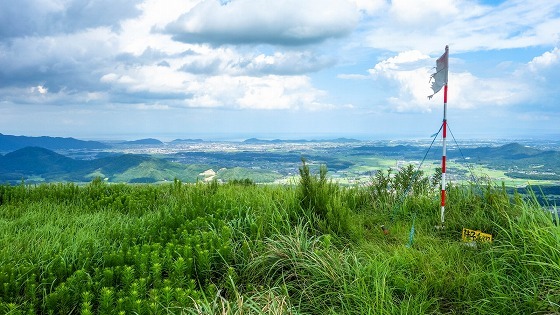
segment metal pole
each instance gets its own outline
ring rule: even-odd
[[[442,149],[442,163],[441,194],[441,223],[442,227],[444,226],[445,216],[445,211],[446,189],[446,147],[447,125],[447,106],[448,84],[448,79],[446,76],[446,80],[444,88],[444,103],[443,126],[442,124],[443,131],[442,138],[443,142]],[[446,71],[448,71],[449,46],[446,46],[445,49],[446,50],[445,54],[447,57]]]
[[[445,219],[444,216],[445,211],[446,183],[446,147],[447,125],[447,96],[448,88],[447,83],[444,87],[444,107],[443,124],[442,126],[443,130],[443,134],[442,138],[443,142],[442,164],[441,187],[441,224],[443,227]]]

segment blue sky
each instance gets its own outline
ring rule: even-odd
[[[166,140],[197,137],[210,138],[317,138],[345,136],[367,139],[426,138],[438,130],[442,117],[443,92],[430,99],[429,77],[446,44],[450,47],[448,118],[453,134],[458,138],[538,138],[560,136],[560,0],[473,1],[461,0],[229,0],[7,0],[0,3],[0,133],[33,136],[44,135],[96,139],[131,139],[154,137]]]

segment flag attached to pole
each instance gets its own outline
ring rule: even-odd
[[[433,91],[433,94],[428,96],[428,99],[431,99],[436,93],[440,91],[442,87],[448,83],[448,48],[446,45],[446,50],[444,54],[437,59],[436,64],[436,72],[430,76],[430,82],[432,83],[431,87]]]

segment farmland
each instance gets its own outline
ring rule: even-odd
[[[84,185],[98,177],[109,183],[169,183],[176,179],[186,183],[206,182],[216,180],[220,183],[247,179],[258,184],[292,184],[297,181],[299,164],[302,158],[306,159],[311,168],[317,170],[320,165],[326,165],[329,179],[343,186],[367,185],[376,172],[390,170],[397,171],[412,164],[427,174],[436,174],[441,166],[441,146],[425,141],[361,141],[350,139],[313,140],[266,140],[250,139],[243,141],[231,141],[177,140],[165,143],[152,139],[123,142],[96,143],[71,141],[67,143],[60,139],[42,142],[35,138],[23,137],[26,141],[15,151],[7,151],[0,159],[0,183],[21,184],[36,184],[54,182],[70,182]],[[542,188],[547,194],[538,196],[541,201],[552,205],[560,201],[560,145],[553,141],[536,141],[520,140],[516,143],[503,141],[477,141],[451,144],[447,149],[447,179],[455,184],[490,180],[497,184],[504,183],[509,190],[517,189],[523,192],[526,187]],[[29,144],[38,145],[42,144],[46,147],[23,147]],[[11,147],[1,146],[13,150],[17,148],[14,143]]]

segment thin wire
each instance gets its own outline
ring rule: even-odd
[[[482,185],[481,185],[479,180],[475,175],[471,165],[468,163],[460,147],[451,130],[448,123],[448,125],[447,126],[452,137],[455,142],[456,145],[459,150],[460,153],[468,168],[472,178],[480,190],[482,187]]]
[[[400,195],[399,202],[394,204],[393,209],[393,213],[391,218],[391,222],[393,222],[395,217],[396,213],[397,206],[401,206],[412,185],[416,179],[420,172],[420,170],[428,155],[434,143],[437,138],[443,127],[443,123],[439,129],[437,133],[433,134],[433,139],[421,162],[415,172],[404,192]],[[414,213],[414,216],[416,216],[416,213]]]

